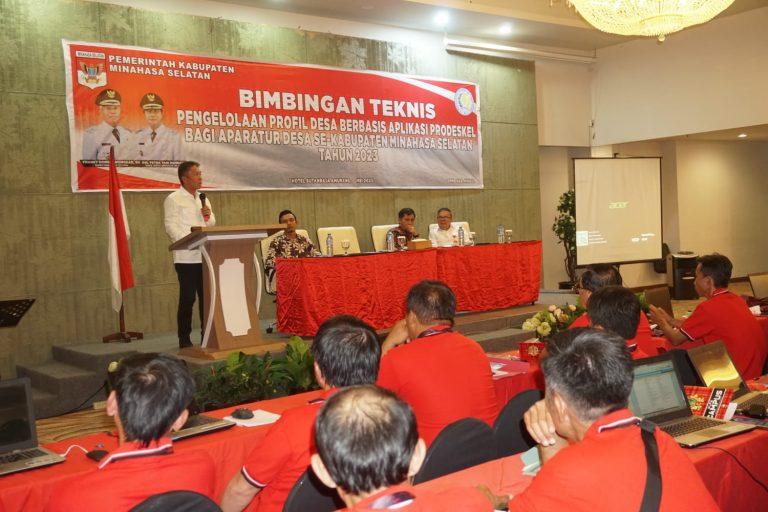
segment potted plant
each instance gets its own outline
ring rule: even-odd
[[[569,281],[559,283],[560,289],[570,289],[574,286],[576,277],[575,273],[576,259],[576,234],[575,211],[575,192],[572,188],[560,196],[557,208],[558,213],[552,226],[552,230],[558,238],[558,242],[563,244],[566,254],[564,262]]]

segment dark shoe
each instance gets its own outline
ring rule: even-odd
[[[192,341],[187,341],[179,340],[179,346],[181,349],[191,347],[194,345],[190,342]]]

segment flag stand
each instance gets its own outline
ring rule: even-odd
[[[139,340],[143,339],[143,333],[125,330],[124,308],[122,304],[119,313],[119,332],[114,333],[103,337],[102,339],[103,343],[117,342],[128,343],[134,340]]]

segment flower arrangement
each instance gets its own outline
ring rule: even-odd
[[[527,331],[535,331],[540,338],[546,338],[561,331],[566,330],[571,323],[585,312],[585,309],[579,305],[570,304],[566,304],[561,306],[551,305],[546,310],[540,311],[530,318],[524,321],[522,328]]]

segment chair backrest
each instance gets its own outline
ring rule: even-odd
[[[269,246],[274,238],[285,231],[282,230],[270,236],[260,240],[260,245],[262,257],[262,263],[266,262],[267,253]],[[276,283],[275,276],[266,276],[268,277],[264,281],[266,292],[271,295],[276,295]],[[309,235],[308,231],[301,229],[297,229],[296,233],[309,239]]]
[[[467,241],[469,239],[470,229],[468,222],[462,221],[454,221],[450,224],[458,229],[459,226],[463,227]],[[436,232],[438,228],[438,224],[434,223],[429,225],[429,234]]]
[[[646,289],[644,290],[646,301],[649,305],[653,305],[662,309],[672,316],[674,315],[669,288],[667,285],[658,287]]]
[[[528,433],[523,421],[523,415],[532,405],[543,398],[543,393],[538,388],[521,392],[515,396],[504,406],[494,424],[493,431],[497,446],[497,453],[499,457],[505,457],[526,451],[537,444]]]
[[[199,493],[191,491],[171,491],[152,496],[130,509],[130,512],[221,512],[221,508],[213,501],[207,497]]]
[[[375,251],[382,251],[386,249],[386,235],[389,230],[393,228],[398,226],[398,224],[390,224],[386,225],[376,225],[372,226],[371,230],[371,234],[374,248]]]
[[[414,478],[415,485],[495,459],[497,450],[492,429],[486,423],[474,418],[464,418],[445,427],[435,439],[427,451],[423,465]]]
[[[335,489],[331,489],[322,484],[311,469],[307,469],[296,482],[290,492],[283,506],[283,512],[303,512],[307,511],[320,512],[329,512],[344,508],[345,505],[338,495]]]
[[[748,276],[752,290],[752,295],[757,298],[768,298],[768,273],[760,273],[756,274],[751,274]]]
[[[345,239],[350,241],[350,247],[347,252],[350,254],[360,254],[359,242],[357,237],[355,228],[350,226],[344,227],[330,227],[318,228],[317,232],[318,236],[318,243],[321,253],[325,255],[327,250],[326,243],[326,238],[329,233],[333,235],[333,251],[334,255],[339,255],[344,253],[341,242]]]

